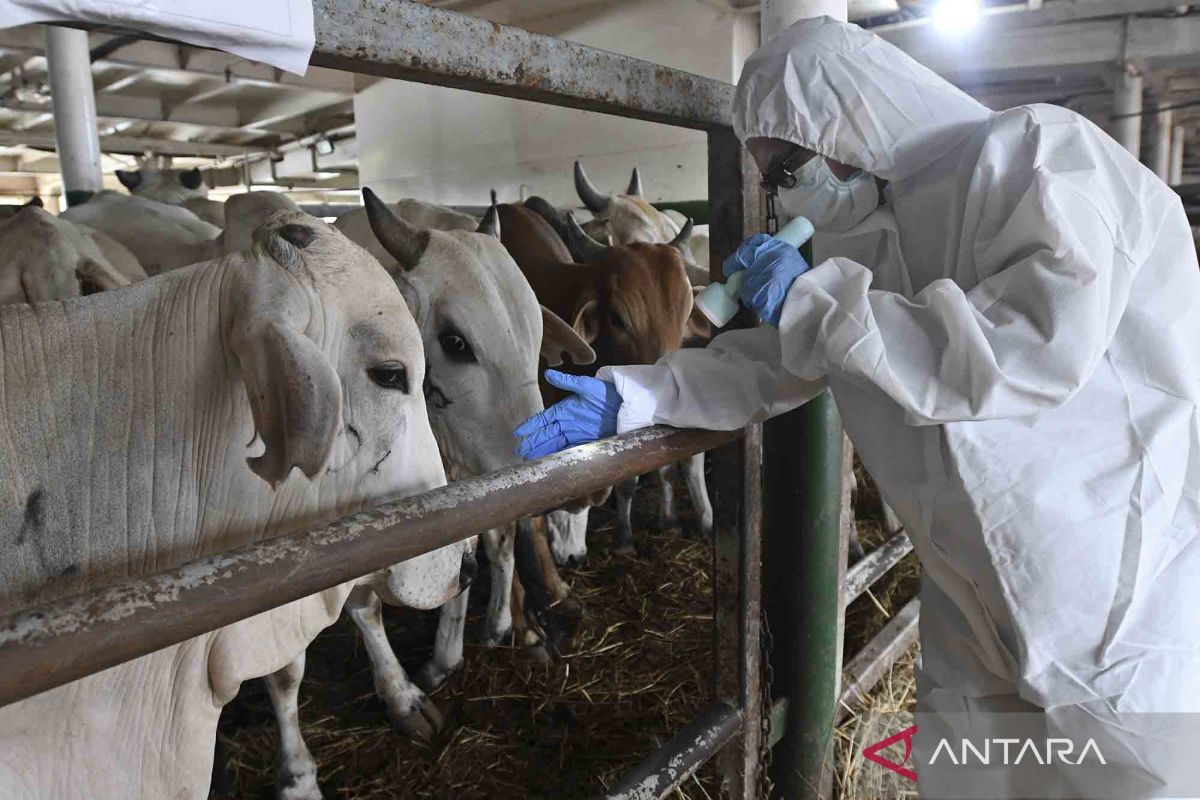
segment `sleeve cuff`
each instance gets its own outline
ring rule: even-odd
[[[630,373],[638,370],[657,369],[653,366],[641,366],[639,367],[604,367],[596,373],[598,378],[613,382],[622,399],[622,404],[618,413],[617,424],[618,434],[640,429],[653,425],[657,403],[654,392],[638,382]]]

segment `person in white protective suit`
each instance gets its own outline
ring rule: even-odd
[[[1123,777],[1064,770],[1060,796],[1106,797],[1173,796],[1179,747],[1132,732],[1127,720],[1141,712],[1200,712],[1200,273],[1187,219],[1176,194],[1087,119],[1061,107],[1036,104],[993,113],[878,37],[853,25],[821,19],[802,21],[774,38],[746,62],[735,98],[733,126],[768,175],[787,160],[797,180],[777,198],[784,211],[809,216],[817,228],[815,268],[755,237],[725,267],[749,269],[745,298],[768,324],[719,335],[705,350],[681,350],[652,365],[605,368],[595,379],[575,378],[577,394],[530,420],[517,431],[528,457],[651,424],[731,430],[792,409],[829,387],[863,462],[908,530],[924,567],[918,711],[949,717],[999,710],[1037,712],[1049,736],[1087,732]]]

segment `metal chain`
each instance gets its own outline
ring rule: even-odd
[[[774,751],[770,747],[773,672],[771,657],[774,645],[773,638],[764,606],[760,616],[760,643],[763,678],[761,682],[761,693],[762,713],[757,794],[758,800],[769,800],[773,791],[774,786],[769,775]]]
[[[766,234],[773,236],[779,231],[779,221],[775,205],[776,197],[776,191],[767,190],[766,193]]]

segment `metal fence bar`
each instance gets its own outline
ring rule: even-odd
[[[917,640],[920,602],[917,598],[907,603],[870,642],[850,661],[843,673],[845,685],[840,695],[837,714],[837,725],[845,720],[857,706],[861,705],[869,693],[896,661]]]
[[[734,440],[742,432],[708,432],[655,427],[575,448],[536,462],[509,467],[483,477],[454,483],[430,492],[349,515],[315,529],[290,534],[189,563],[181,567],[27,610],[0,620],[0,706],[8,704],[469,537],[512,520],[547,511],[577,497]]]
[[[836,707],[840,652],[844,539],[841,523],[842,429],[832,397],[827,391],[801,408],[766,422],[765,487],[767,502],[767,607],[774,643],[772,658],[775,693],[787,697],[787,731],[775,750],[771,775],[781,797],[797,800],[818,800],[832,774],[832,727]]]
[[[761,758],[762,719],[760,630],[761,606],[761,470],[762,466],[761,427],[749,428],[741,448],[731,445],[713,454],[715,459],[714,504],[717,515],[714,567],[716,698],[742,710],[745,722],[740,735],[718,756],[724,795],[735,798],[759,798],[759,773],[763,766]],[[761,229],[762,218],[756,168],[730,129],[718,129],[708,134],[708,178],[711,212],[710,269],[719,277],[721,262],[751,233]]]
[[[314,65],[469,90],[700,129],[728,127],[733,89],[729,84],[636,59],[413,2],[389,0],[313,0],[316,42],[311,61]]]
[[[885,574],[897,565],[912,549],[912,544],[906,532],[900,531],[879,546],[852,567],[847,573],[845,594],[843,601],[845,605],[849,605]]]
[[[741,729],[743,718],[738,709],[719,701],[701,714],[695,721],[684,727],[666,743],[609,789],[605,796],[607,800],[658,800],[666,797],[720,750],[734,740]]]

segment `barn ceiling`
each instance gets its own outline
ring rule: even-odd
[[[254,181],[352,187],[355,152],[352,139],[323,157],[313,153],[315,139],[352,137],[354,93],[373,79],[314,66],[302,78],[225,53],[97,31],[89,34],[106,169],[132,165],[146,153],[172,157],[180,165],[257,163]],[[1070,106],[1103,124],[1111,113],[1112,80],[1123,63],[1145,75],[1147,113],[1169,107],[1194,141],[1200,122],[1200,14],[1174,0],[1043,0],[1015,3],[984,0],[983,16],[969,33],[949,34],[929,22],[935,0],[851,0],[851,15],[995,109],[1031,102],[1054,102]],[[0,195],[54,183],[57,172],[42,28],[30,26],[0,31]],[[422,0],[438,7],[513,23],[591,9],[597,13],[638,0]],[[691,0],[735,14],[755,14],[758,0]],[[1190,147],[1188,160],[1200,169],[1200,147]]]

